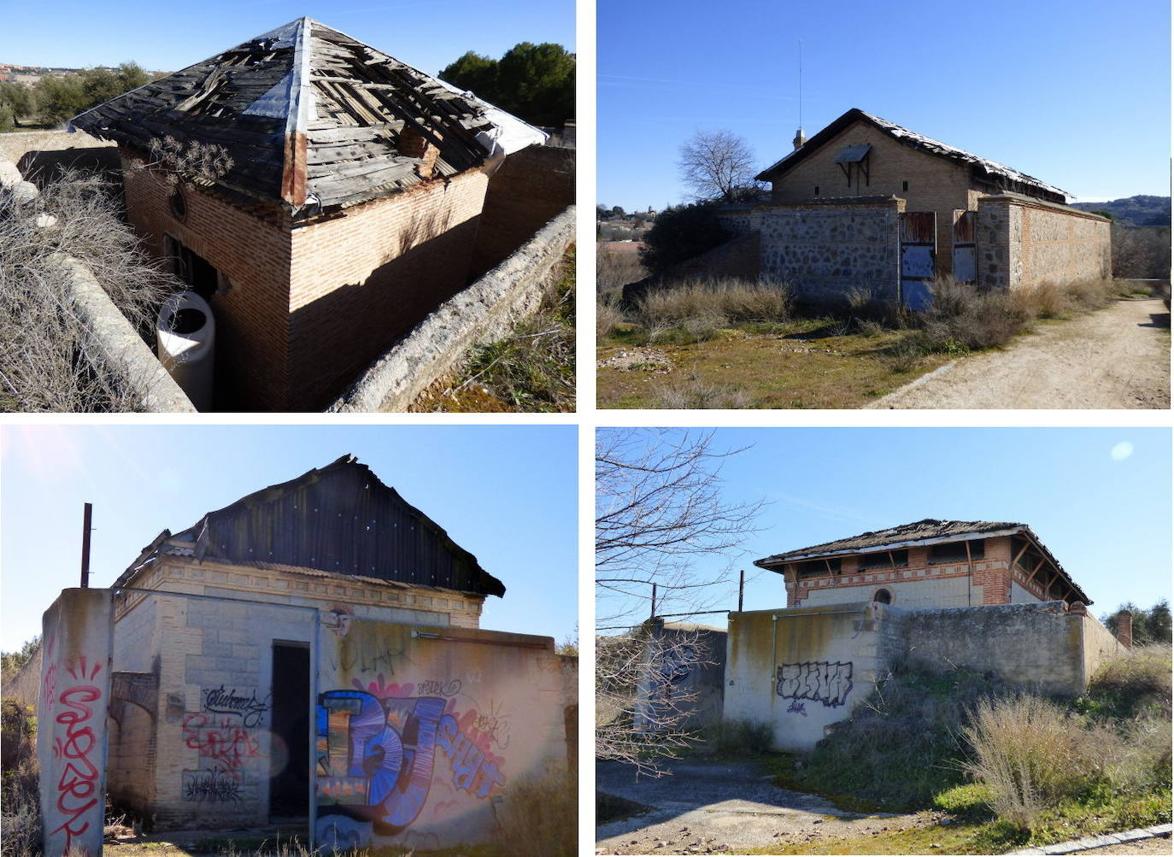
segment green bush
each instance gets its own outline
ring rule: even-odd
[[[1086,697],[1082,702],[1090,713],[1122,719],[1130,719],[1147,710],[1153,710],[1169,719],[1171,715],[1171,682],[1172,656],[1169,644],[1157,643],[1136,648],[1106,661],[1097,669],[1090,682]]]
[[[645,235],[640,253],[640,259],[645,268],[654,274],[664,274],[676,264],[699,255],[726,241],[730,236],[716,216],[717,204],[712,202],[701,202],[670,207],[658,214],[651,228]]]

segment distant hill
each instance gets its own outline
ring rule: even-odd
[[[1103,202],[1081,202],[1071,203],[1072,207],[1087,211],[1108,211],[1115,221],[1134,226],[1171,226],[1171,198],[1167,196],[1136,195],[1131,197]]]

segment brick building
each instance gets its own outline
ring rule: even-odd
[[[545,134],[499,109],[307,17],[302,18],[76,116],[72,125],[120,146],[128,217],[152,253],[168,260],[178,274],[211,303],[217,322],[217,403],[223,409],[308,410],[324,408],[354,376],[433,309],[467,284],[474,268],[481,215],[495,172],[515,153],[544,142]],[[208,170],[179,165],[159,143],[171,137],[186,157],[194,144],[231,159]]]
[[[113,584],[113,645],[107,774],[110,799],[157,829],[224,829],[312,822],[318,845],[394,844],[435,848],[484,840],[495,828],[493,803],[514,781],[574,765],[575,663],[556,654],[552,639],[479,629],[483,600],[504,595],[506,587],[432,520],[350,456],[206,514],[187,530],[160,533]]]
[[[1055,600],[1089,605],[1088,597],[1027,525],[1012,522],[924,520],[757,559],[757,566],[781,574],[785,581],[788,607],[828,605],[871,601],[911,609],[1030,603]]]

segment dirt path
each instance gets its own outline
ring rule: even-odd
[[[864,815],[842,811],[818,796],[785,790],[774,785],[771,778],[754,762],[688,761],[676,761],[669,766],[670,775],[656,779],[635,777],[630,767],[610,762],[597,763],[597,790],[651,807],[651,812],[597,826],[597,854],[678,854],[739,852],[831,837],[856,836],[904,827],[917,823],[912,816]]]
[[[901,388],[868,405],[873,408],[1076,408],[1169,408],[1170,402],[1170,314],[1161,300],[1122,300],[1103,310],[1071,320],[1045,325],[1036,333],[1021,338],[1008,348],[963,358]]]

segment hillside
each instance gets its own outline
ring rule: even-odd
[[[1171,222],[1171,198],[1167,196],[1136,195],[1131,197],[1102,202],[1081,202],[1071,203],[1072,207],[1087,211],[1108,211],[1115,221],[1134,226],[1169,226]]]

